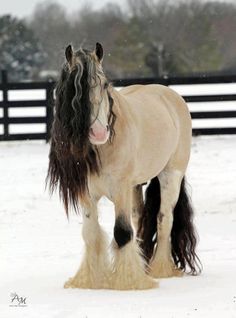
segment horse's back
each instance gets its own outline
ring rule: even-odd
[[[191,134],[191,119],[189,111],[187,106],[183,98],[177,93],[173,90],[168,87],[162,85],[156,84],[152,84],[150,85],[133,85],[122,88],[119,92],[126,100],[133,113],[140,112],[140,114],[148,116],[160,117],[163,113],[168,112],[168,113],[174,122],[175,127],[179,128],[180,132]]]
[[[149,85],[131,85],[123,88],[118,92],[124,97],[129,100],[136,99],[145,101],[146,99],[150,100],[153,99],[152,107],[156,107],[159,108],[163,106],[168,108],[171,112],[175,112],[183,116],[185,113],[189,120],[189,112],[186,104],[182,97],[172,89],[163,85],[155,84],[151,84]],[[148,105],[143,103],[144,108],[148,107]],[[160,103],[160,99],[163,101]],[[129,104],[132,105],[133,103]]]
[[[121,88],[119,92],[123,95],[126,95],[131,94],[136,92],[140,89],[144,87],[144,85],[141,85],[137,84],[135,85],[131,85]]]

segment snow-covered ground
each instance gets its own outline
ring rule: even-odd
[[[78,318],[109,317],[153,318],[217,317],[236,318],[236,195],[235,191],[236,179],[236,136],[216,136],[193,138],[192,154],[187,176],[196,214],[196,222],[200,239],[198,251],[205,270],[200,276],[165,279],[160,280],[160,288],[146,291],[78,290],[63,289],[63,282],[76,272],[82,256],[83,244],[81,237],[81,218],[72,214],[69,223],[57,196],[50,197],[43,187],[47,168],[48,145],[42,142],[24,142],[0,143],[0,272],[0,318],[14,317],[39,318]],[[111,237],[113,230],[113,205],[104,199],[100,202],[101,222]],[[11,307],[11,293],[16,293],[20,297],[26,298],[26,307]]]

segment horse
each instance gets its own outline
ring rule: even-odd
[[[190,114],[183,98],[170,88],[160,85],[132,85],[117,91],[106,77],[103,70],[103,46],[97,42],[94,50],[81,48],[76,52],[71,45],[66,46],[64,62],[56,89],[55,114],[52,127],[47,180],[51,192],[58,188],[60,197],[63,201],[67,217],[70,209],[81,213],[83,218],[82,235],[85,245],[85,252],[80,266],[76,274],[65,283],[64,288],[114,289],[119,290],[148,289],[157,286],[156,278],[181,276],[185,273],[195,275],[200,272],[199,259],[196,253],[197,236],[193,222],[193,209],[186,189],[185,174],[190,155],[192,130]],[[115,211],[114,237],[110,248],[106,233],[99,224],[97,206],[99,199],[104,196],[114,203]],[[144,197],[144,187],[147,191]]]

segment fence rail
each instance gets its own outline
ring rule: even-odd
[[[0,112],[2,108],[2,118],[0,115],[0,126],[3,126],[2,134],[0,130],[0,141],[5,140],[44,139],[48,141],[50,137],[50,131],[53,118],[53,95],[55,84],[54,82],[38,82],[12,83],[8,82],[6,71],[2,71],[2,82],[0,85],[0,91],[2,91],[2,101],[0,101]],[[118,79],[113,81],[113,85],[117,87],[122,87],[134,84],[160,84],[168,86],[177,85],[213,84],[219,84],[236,83],[236,75],[231,75],[227,76],[189,77],[175,77],[153,78],[125,79]],[[198,95],[189,95],[183,96],[186,102],[191,103],[223,102],[236,101],[236,94],[228,94]],[[236,118],[236,106],[235,110],[205,111],[197,111],[191,112],[192,119],[221,119]],[[13,100],[9,99],[9,91],[14,90],[20,91],[29,90],[45,90],[45,98],[34,100]],[[206,135],[219,134],[236,134],[236,125],[233,127],[193,128],[193,134],[202,134]],[[45,132],[16,133],[12,133],[9,128],[12,124],[16,125],[23,124],[45,124]],[[36,108],[40,107],[45,109],[45,116],[10,116],[9,111],[11,108],[16,109],[20,107],[26,109],[30,107]]]

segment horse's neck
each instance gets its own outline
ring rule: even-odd
[[[131,142],[130,136],[132,135],[135,128],[135,124],[133,120],[130,106],[128,102],[124,96],[118,91],[114,89],[112,92],[113,104],[113,111],[116,117],[114,127],[114,134],[115,132],[114,138],[112,143],[106,143],[105,145],[109,148],[108,151],[112,151],[114,150],[118,151],[125,146],[127,146],[127,143]]]
[[[112,97],[114,102],[113,107],[113,112],[114,112],[116,116],[116,120],[115,129],[120,131],[124,131],[128,128],[131,118],[130,109],[128,104],[126,100],[120,92],[115,89],[113,89],[112,93]]]
[[[120,163],[124,162],[126,154],[131,148],[129,143],[133,143],[132,138],[129,138],[131,131],[133,128],[132,123],[131,126],[129,121],[130,115],[129,105],[124,97],[118,91],[114,89],[111,93],[111,97],[113,98],[113,105],[112,110],[116,116],[115,120],[114,129],[114,136],[111,142],[107,142],[104,144],[97,147],[102,165],[102,171],[105,172],[104,176],[113,175],[114,173],[113,168],[117,166],[116,173],[119,171]]]
[[[122,113],[122,106],[120,104],[120,94],[117,90],[113,88],[111,93],[113,100],[113,111],[117,117],[121,117]]]

